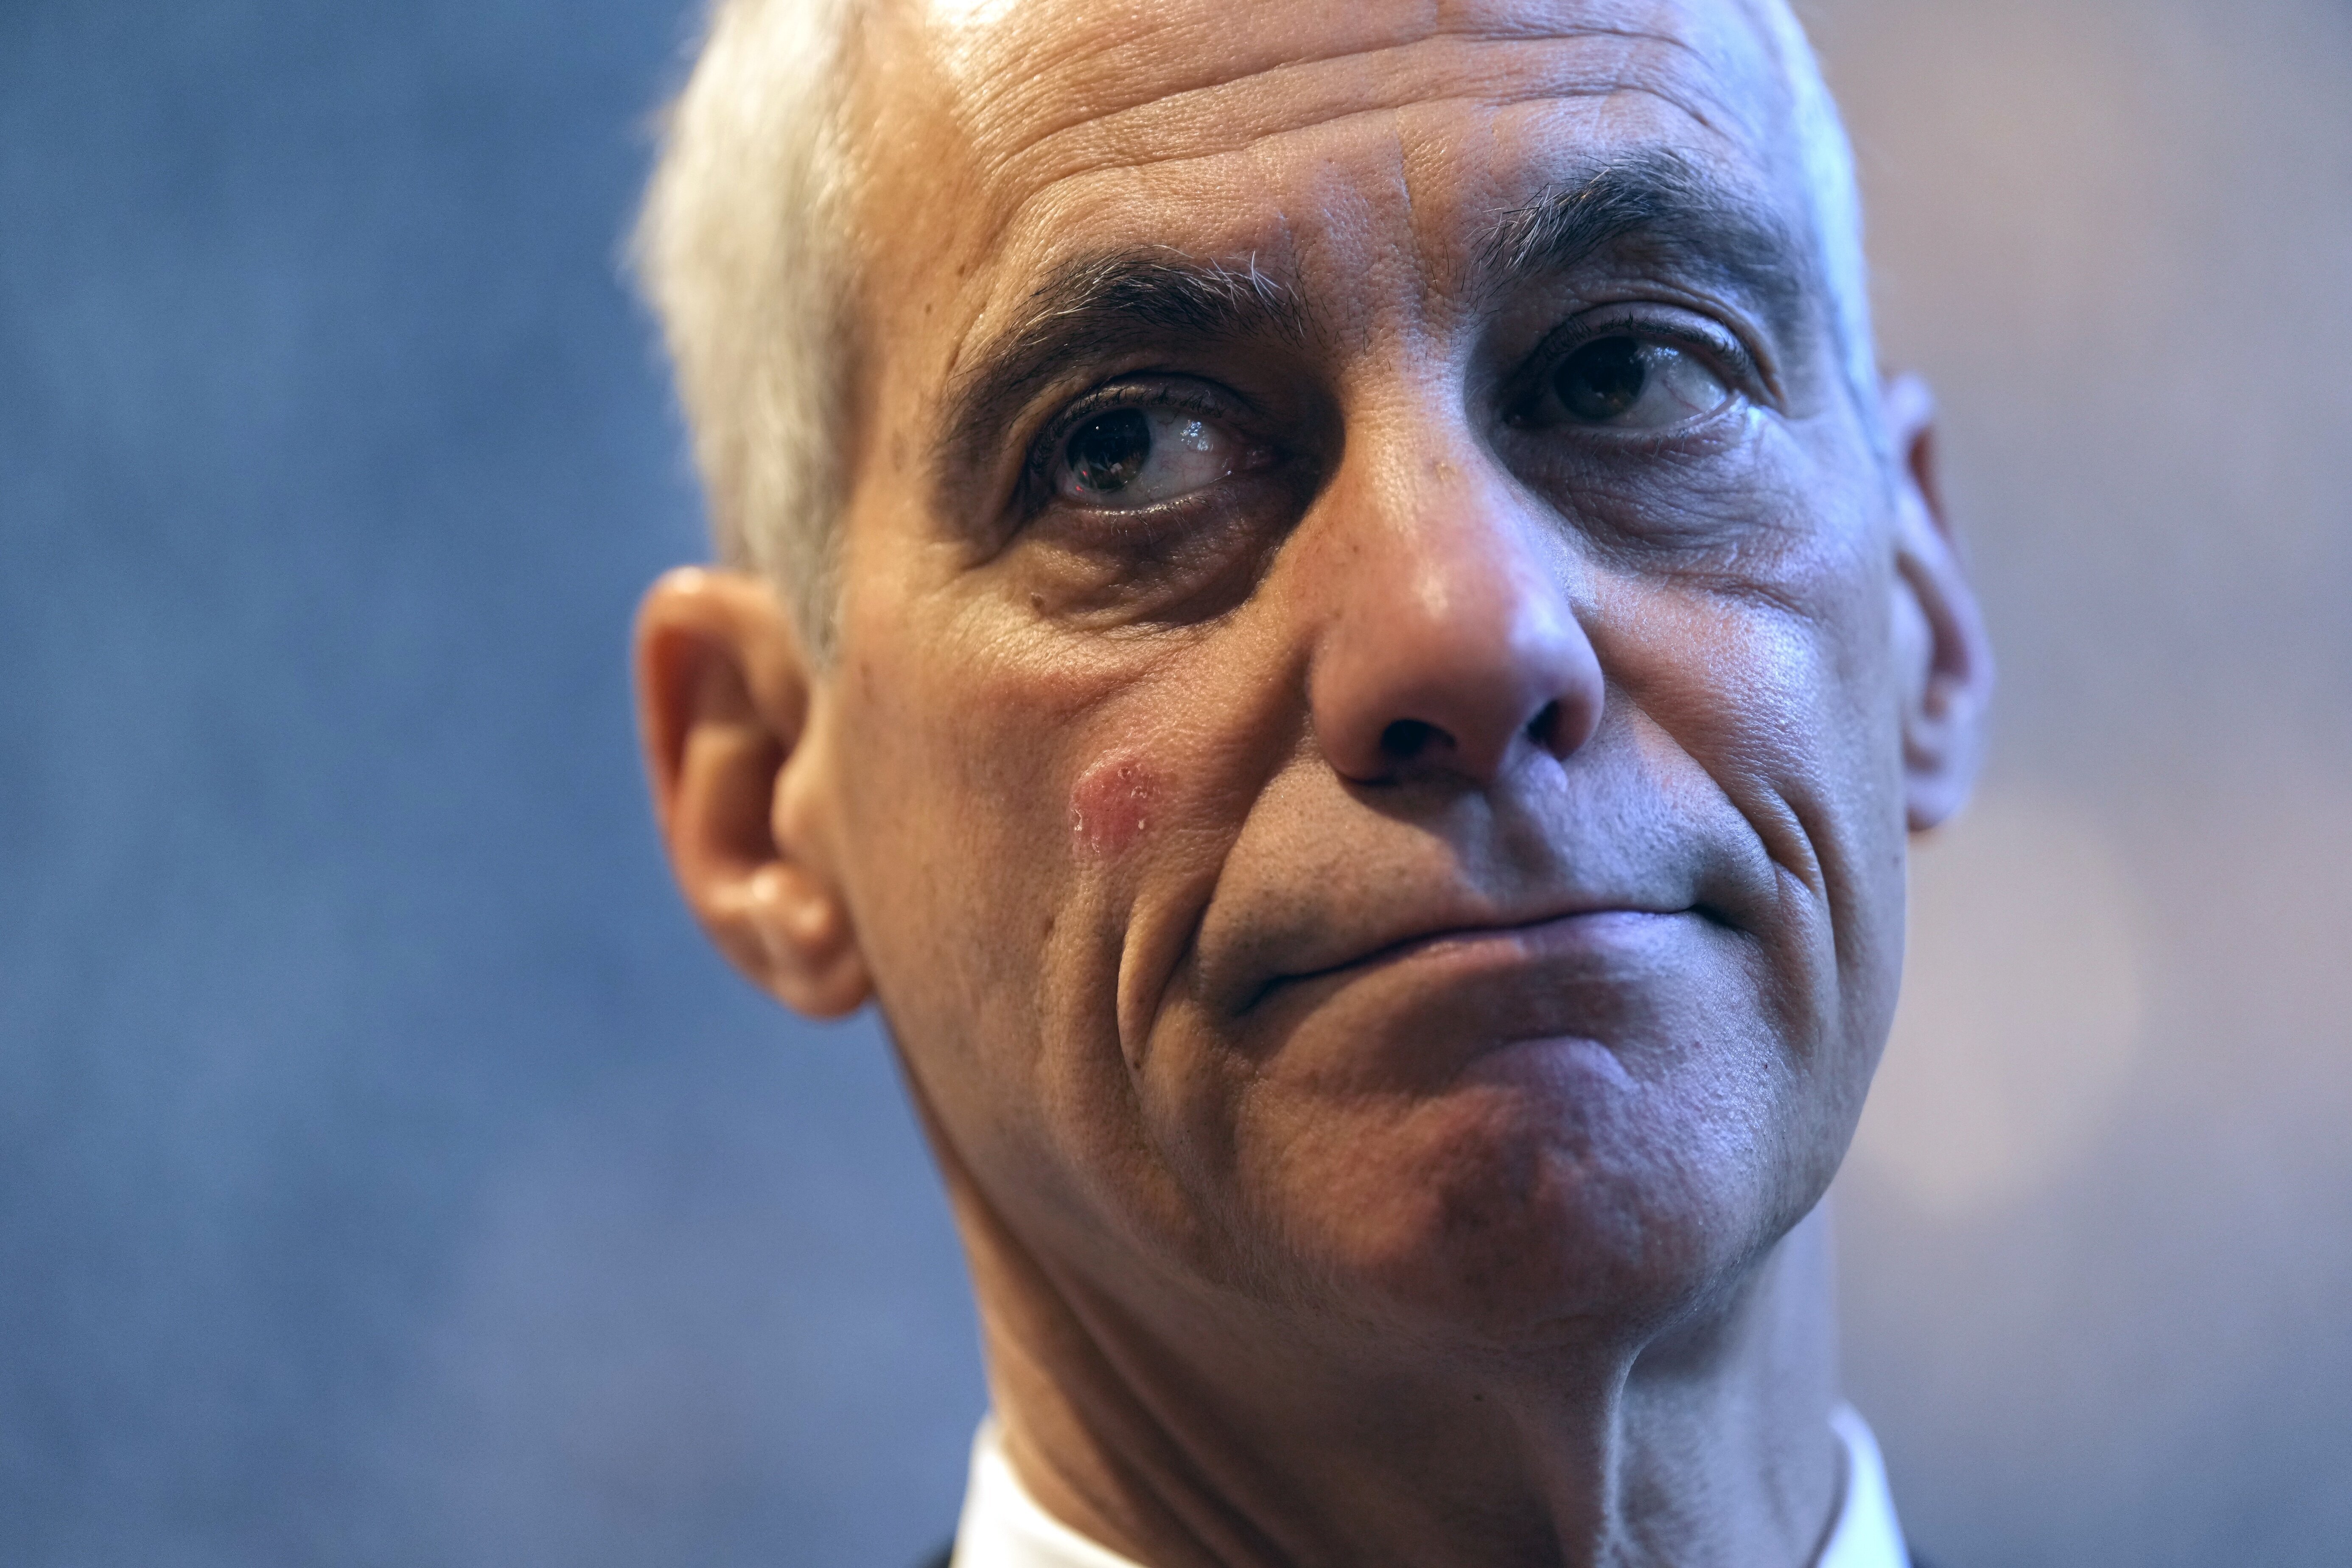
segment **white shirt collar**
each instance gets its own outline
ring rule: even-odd
[[[1831,1426],[1844,1447],[1847,1461],[1845,1484],[1837,1521],[1814,1568],[1908,1568],[1910,1557],[1895,1510],[1881,1453],[1867,1423],[1851,1405],[1840,1404],[1831,1414]]]
[[[992,1416],[982,1422],[974,1441],[968,1489],[958,1531],[951,1568],[1142,1568],[1139,1564],[1097,1545],[1046,1513],[1015,1474],[1006,1456]],[[1836,1524],[1814,1568],[1906,1568],[1908,1560],[1877,1446],[1868,1426],[1850,1405],[1841,1405],[1832,1414],[1831,1424],[1846,1452],[1846,1482]]]

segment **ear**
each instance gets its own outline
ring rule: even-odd
[[[640,724],[659,828],[686,900],[718,946],[753,982],[799,1012],[819,1018],[854,1012],[870,994],[870,981],[835,867],[824,758],[810,719],[819,693],[788,614],[766,581],[744,574],[690,568],[669,572],[649,589],[635,620],[634,664]]]
[[[1971,790],[1981,758],[1995,669],[1990,642],[1944,507],[1936,465],[1934,395],[1917,376],[1891,376],[1883,386],[1883,417],[1897,468],[1894,478],[1898,583],[1895,613],[1897,656],[1902,664],[1904,762],[1908,826],[1916,833],[1937,826],[1959,810]]]

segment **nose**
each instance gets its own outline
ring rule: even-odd
[[[1522,758],[1541,753],[1563,761],[1590,740],[1601,722],[1604,684],[1598,657],[1567,595],[1565,549],[1505,480],[1481,481],[1473,474],[1405,508],[1366,505],[1332,521],[1345,542],[1320,574],[1330,598],[1309,673],[1308,694],[1316,739],[1331,767],[1352,783],[1377,784],[1449,775],[1478,789],[1491,786]]]

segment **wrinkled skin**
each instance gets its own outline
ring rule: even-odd
[[[765,584],[694,572],[656,587],[640,626],[645,717],[665,826],[689,898],[725,949],[787,1003],[822,1015],[878,998],[947,1178],[976,1273],[996,1398],[1016,1466],[1050,1510],[1150,1563],[1806,1563],[1841,1484],[1822,1417],[1835,1395],[1817,1205],[1845,1148],[1891,1016],[1900,962],[1906,836],[1958,804],[1990,667],[1933,505],[1924,396],[1907,384],[1867,411],[1843,377],[1783,70],[1763,22],[1734,5],[1108,5],[1042,3],[881,12],[862,38],[857,109],[868,142],[851,500],[840,540],[837,651],[814,664]],[[1610,169],[1667,167],[1781,241],[1781,292],[1637,226],[1581,254],[1512,268],[1496,229]],[[1048,342],[1033,317],[1089,264],[1276,303],[1210,321],[1171,308]],[[1612,337],[1663,352],[1629,420],[1563,365]],[[1137,422],[1096,424],[1123,407],[1149,416],[1154,468],[1090,490]],[[1001,374],[1024,328],[1046,348],[1025,378]]]

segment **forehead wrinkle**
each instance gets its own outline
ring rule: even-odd
[[[1008,159],[1055,138],[1145,110],[1181,104],[1212,94],[1244,90],[1285,76],[1301,76],[1377,56],[1428,49],[1448,45],[1517,49],[1539,44],[1572,45],[1583,40],[1608,38],[1629,44],[1654,44],[1687,55],[1707,71],[1715,68],[1700,47],[1673,34],[1627,27],[1590,25],[1578,26],[1437,26],[1417,36],[1317,53],[1278,50],[1238,71],[1218,69],[1204,60],[1199,72],[1121,100],[1107,100],[1081,90],[1075,95],[1087,106],[1033,128]],[[1118,79],[1120,58],[1147,52],[1147,44],[1127,37],[1093,49],[1072,49],[1074,61],[1105,61],[1100,78]],[[1057,78],[1035,71],[1024,84],[1066,92],[1087,87],[1091,74],[1064,71]],[[1017,100],[998,115],[982,115],[978,118],[1018,121]],[[989,128],[983,123],[971,126],[978,141]]]
[[[1594,38],[1622,39],[1623,35],[1607,32],[1489,42],[1441,37],[1313,63],[1286,63],[1200,88],[1162,94],[1041,130],[1013,148],[981,156],[987,175],[1039,189],[1074,174],[1111,167],[1141,168],[1240,151],[1283,133],[1339,122],[1358,115],[1465,100],[1498,107],[1548,98],[1591,98],[1622,89],[1644,90],[1714,135],[1734,142],[1753,131],[1724,95],[1703,89],[1713,72],[1696,73],[1649,58],[1636,46],[1594,57]],[[1389,70],[1364,74],[1328,70],[1328,66],[1374,55],[1399,57]]]
[[[933,80],[949,90],[929,108],[961,128],[977,180],[957,247],[968,258],[995,258],[1023,217],[1072,180],[1095,174],[1169,166],[1275,144],[1279,136],[1340,123],[1359,115],[1469,101],[1499,110],[1536,101],[1604,98],[1622,89],[1645,92],[1697,127],[1701,134],[1737,147],[1754,133],[1747,106],[1737,101],[1752,73],[1712,55],[1740,56],[1753,40],[1748,30],[1695,40],[1667,29],[1596,21],[1580,25],[1437,28],[1400,43],[1331,50],[1307,59],[1286,54],[1238,73],[1213,63],[1178,79],[1178,90],[1105,99],[1072,89],[1066,71],[1028,64],[1000,84],[964,88],[979,73],[969,64]],[[1156,45],[1138,44],[1129,37],[1076,58],[1145,58],[1129,76],[1167,76],[1215,47],[1178,52],[1171,65],[1167,40],[1184,30],[1162,26],[1150,35]],[[1022,126],[1026,108],[1077,99],[1079,110]],[[1650,6],[1636,12],[1641,19],[1706,20],[1686,7]],[[1367,68],[1380,56],[1392,57],[1387,70]]]
[[[1498,111],[1531,103],[1601,100],[1626,95],[1653,97],[1687,117],[1721,140],[1729,140],[1689,104],[1650,85],[1595,78],[1591,82],[1565,86],[1552,82],[1518,93],[1456,94],[1412,99],[1410,102],[1370,105],[1286,124],[1246,140],[1212,148],[1130,158],[1111,158],[1056,174],[1037,194],[1066,181],[1112,170],[1140,170],[1203,161],[1265,147],[1290,136],[1330,128],[1355,120],[1400,119],[1428,110],[1463,104]]]
[[[1323,120],[1291,124],[1240,143],[1207,151],[1190,151],[1129,161],[1112,158],[1059,171],[992,216],[977,235],[977,253],[995,259],[1010,248],[1005,236],[1040,208],[1053,205],[1058,194],[1073,183],[1119,172],[1170,168],[1243,154],[1258,154],[1291,138],[1320,132],[1353,121],[1385,118],[1398,125],[1401,138],[1402,116],[1462,103],[1498,112],[1532,104],[1602,101],[1622,97],[1648,97],[1696,121],[1684,102],[1643,86],[1612,81],[1576,92],[1547,88],[1519,95],[1419,99],[1405,104],[1387,104],[1348,110]],[[984,306],[975,313],[970,331],[976,333],[1002,307]],[[1292,223],[1286,210],[1270,214],[1287,234]],[[1723,134],[1700,121],[1701,129],[1724,141]],[[1045,262],[1044,270],[1064,264],[1066,259]]]

